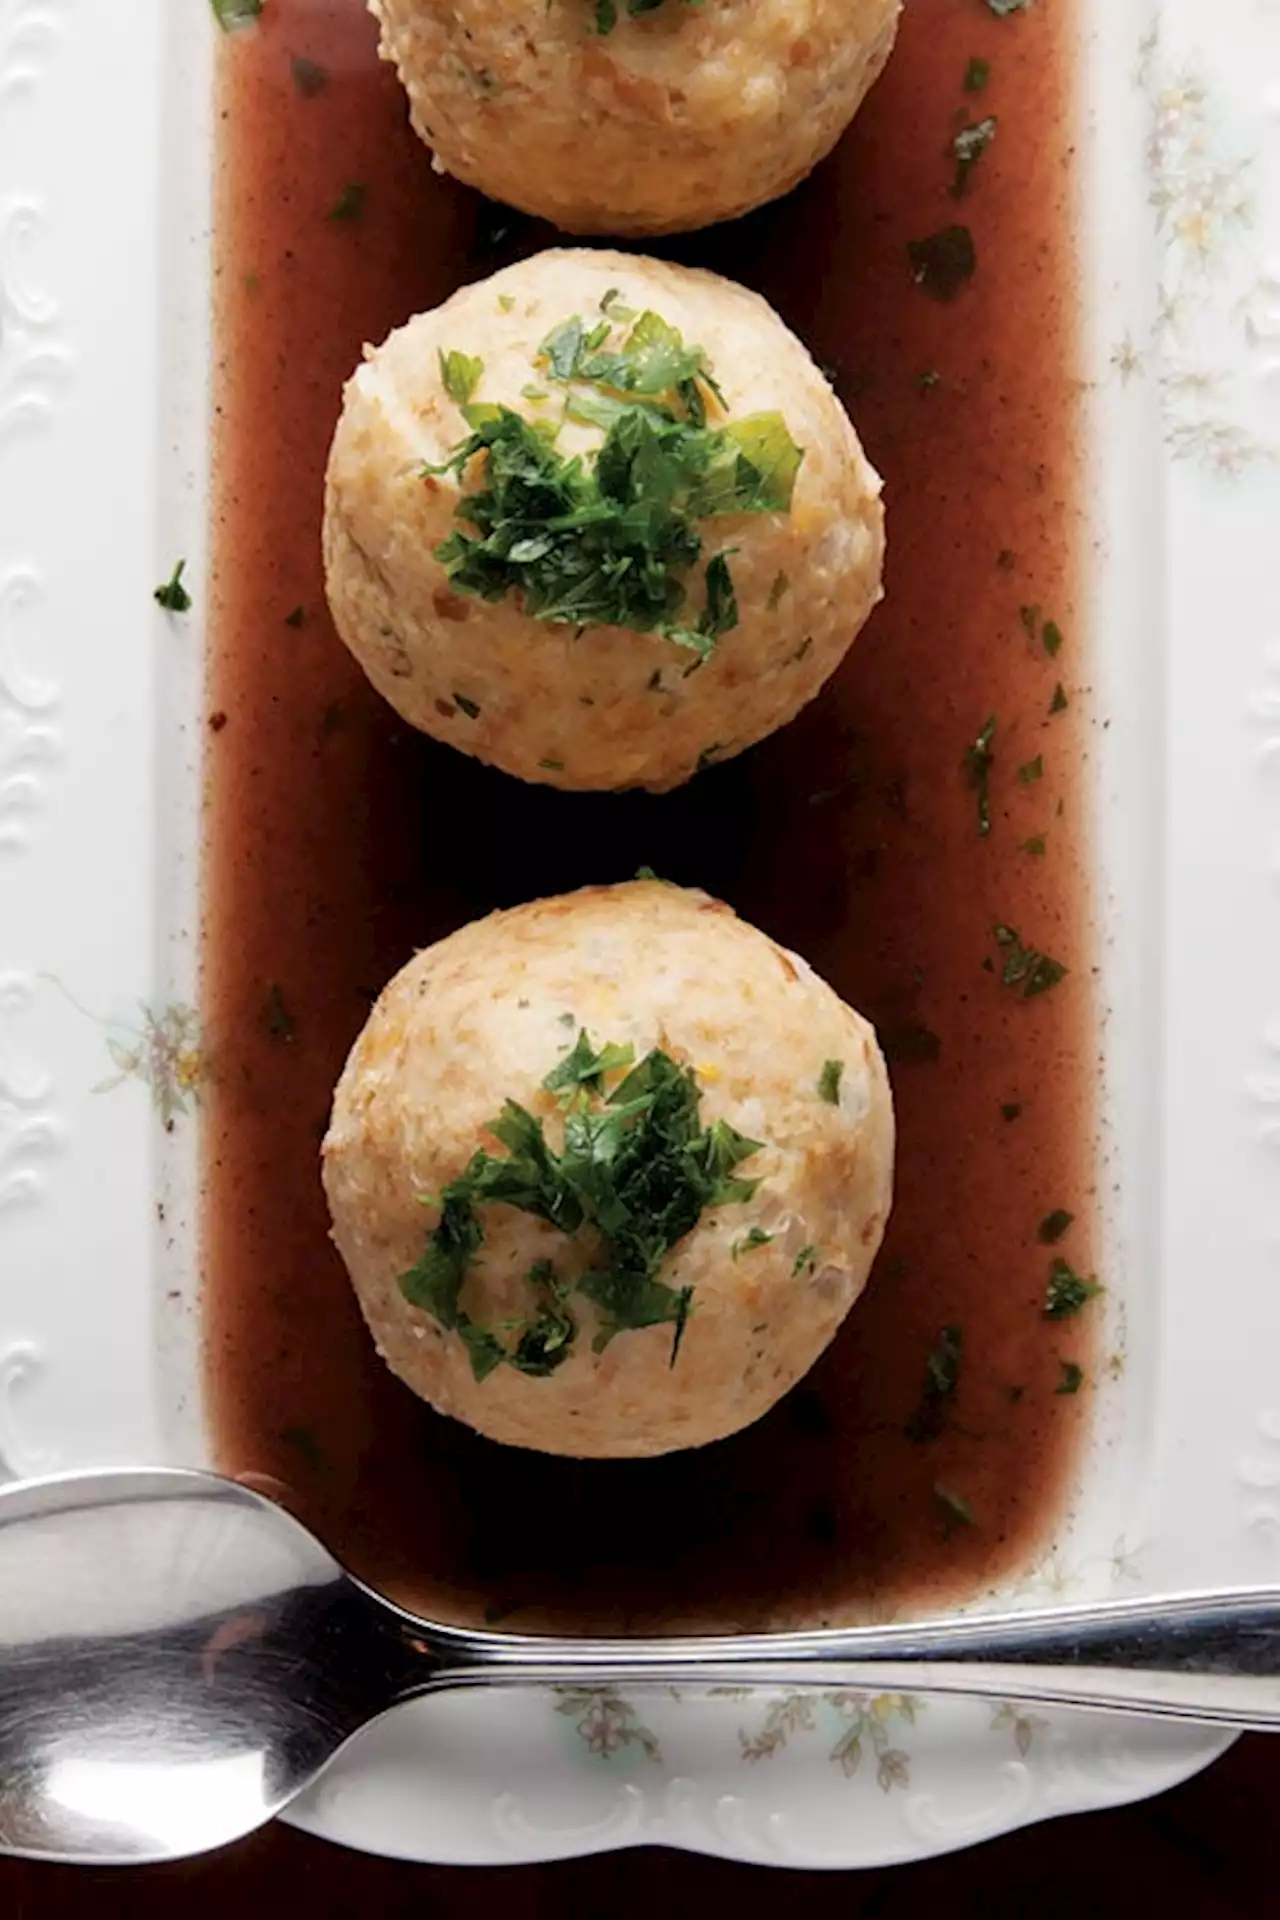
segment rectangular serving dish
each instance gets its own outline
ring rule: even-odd
[[[1280,1517],[1280,1417],[1270,1359],[1280,1333],[1275,1149],[1280,1145],[1280,812],[1280,630],[1266,547],[1280,492],[1280,14],[1252,0],[1193,1],[1078,0],[1084,40],[1079,111],[1093,557],[1088,578],[1096,721],[1090,754],[1104,1068],[1102,1150],[1110,1374],[1069,1512],[1049,1554],[997,1599],[1008,1604],[1264,1579],[1275,1573]],[[129,25],[60,0],[0,4],[0,1465],[12,1474],[107,1462],[208,1460],[198,1364],[199,848],[211,286],[212,24],[200,0],[134,0]],[[305,1825],[355,1845],[431,1860],[513,1861],[655,1840],[743,1858],[818,1866],[916,1858],[1052,1812],[1112,1803],[1166,1786],[1221,1750],[1221,1735],[964,1703],[683,1696],[628,1700],[600,1693],[429,1702],[396,1714],[344,1757],[300,1811]],[[154,610],[150,591],[182,552],[197,612],[178,624]]]

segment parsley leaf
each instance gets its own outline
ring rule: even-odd
[[[908,242],[907,251],[915,282],[936,299],[946,302],[953,301],[977,270],[977,254],[972,234],[966,225],[953,224],[922,239]]]
[[[816,1269],[819,1256],[819,1249],[814,1243],[807,1243],[797,1253],[792,1269],[792,1278],[798,1277],[803,1274],[812,1274]]]
[[[944,1513],[945,1531],[948,1536],[955,1530],[957,1524],[972,1527],[976,1525],[975,1517],[968,1503],[963,1497],[939,1483],[935,1483],[932,1490],[936,1501]]]
[[[819,1079],[818,1086],[819,1095],[826,1102],[833,1105],[839,1104],[840,1088],[845,1063],[836,1059],[829,1059],[824,1062]]]
[[[338,223],[352,222],[358,219],[363,211],[368,190],[365,182],[348,182],[342,189],[326,216],[331,221]]]
[[[1104,1290],[1099,1284],[1076,1273],[1065,1259],[1056,1256],[1052,1263],[1043,1306],[1043,1318],[1051,1320],[1058,1320],[1074,1316],[1094,1297]]]
[[[951,190],[954,197],[958,197],[965,191],[971,171],[995,139],[998,124],[995,116],[988,116],[978,122],[959,129],[953,137],[950,150],[955,159],[956,168]]]
[[[978,835],[985,837],[991,832],[989,790],[991,769],[994,763],[993,743],[997,727],[997,720],[993,714],[986,722],[973,742],[964,751],[963,766],[969,784],[977,796]]]
[[[988,60],[975,56],[970,58],[967,64],[964,80],[964,88],[966,92],[976,93],[984,91],[990,78],[991,64]]]
[[[1075,1216],[1067,1210],[1059,1208],[1052,1211],[1042,1220],[1037,1231],[1037,1236],[1041,1243],[1048,1245],[1055,1244],[1061,1240],[1073,1222]]]
[[[750,1252],[771,1243],[776,1236],[756,1226],[752,1226],[742,1238],[733,1242],[731,1248],[731,1257],[736,1263],[742,1254]]]
[[[563,1105],[571,1102],[582,1088],[596,1094],[603,1093],[604,1075],[631,1065],[634,1061],[634,1047],[609,1044],[598,1050],[593,1047],[586,1029],[581,1029],[574,1049],[543,1079],[543,1088],[556,1094]]]
[[[1077,1394],[1084,1380],[1084,1372],[1082,1367],[1075,1361],[1059,1360],[1061,1378],[1054,1390],[1055,1395],[1073,1395]]]
[[[260,16],[263,10],[264,0],[211,0],[212,10],[219,26],[226,32],[233,32],[250,24]]]
[[[186,561],[180,559],[176,564],[168,581],[155,588],[153,598],[164,610],[175,613],[184,613],[190,610],[193,601],[182,582]]]
[[[1057,682],[1055,686],[1049,709],[1050,715],[1055,715],[1066,710],[1069,704],[1068,697],[1061,682]]]
[[[1020,784],[1025,786],[1033,784],[1042,778],[1044,772],[1043,755],[1037,754],[1034,758],[1020,765],[1017,770],[1017,778]]]
[[[448,394],[460,407],[466,405],[472,399],[483,370],[483,360],[456,350],[447,352],[438,349],[438,355],[442,380]]]
[[[535,1291],[537,1309],[535,1317],[522,1328],[515,1348],[507,1357],[513,1368],[532,1377],[546,1377],[557,1369],[569,1355],[577,1332],[576,1324],[563,1306],[569,1290],[558,1282],[551,1261],[540,1260],[531,1268],[528,1278]]]
[[[1057,985],[1068,973],[1066,966],[1022,942],[1016,931],[1007,925],[997,925],[993,935],[1005,954],[1000,976],[1003,985],[1022,989],[1024,999],[1033,998]]]
[[[328,86],[329,74],[325,66],[306,56],[294,55],[291,60],[291,72],[295,87],[301,96],[308,99],[315,98]]]
[[[960,1326],[950,1325],[941,1329],[936,1343],[925,1358],[925,1379],[919,1406],[906,1423],[904,1437],[915,1443],[926,1443],[937,1439],[945,1429],[949,1405],[954,1400],[960,1379],[963,1350],[963,1334]]]

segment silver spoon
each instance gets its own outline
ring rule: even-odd
[[[1280,1726],[1280,1589],[1234,1590],[911,1625],[754,1636],[652,1640],[565,1640],[463,1630],[411,1617],[360,1583],[291,1515],[245,1486],[197,1471],[136,1469],[57,1476],[0,1488],[0,1851],[77,1863],[140,1863],[194,1854],[251,1833],[304,1791],[353,1734],[400,1701],[449,1686],[723,1684],[976,1694],[1268,1729]]]

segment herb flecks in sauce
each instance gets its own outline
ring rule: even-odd
[[[935,1483],[932,1490],[935,1499],[944,1514],[944,1530],[948,1536],[960,1525],[972,1527],[977,1524],[969,1503],[960,1495],[953,1490],[940,1483]]]
[[[1062,1239],[1074,1220],[1074,1215],[1068,1210],[1059,1208],[1052,1211],[1042,1220],[1037,1231],[1037,1237],[1042,1244],[1050,1245],[1055,1244]]]
[[[946,1428],[951,1401],[955,1398],[961,1374],[963,1351],[963,1331],[957,1324],[941,1328],[936,1344],[926,1356],[924,1382],[919,1405],[904,1427],[904,1436],[915,1444],[927,1443],[937,1439]]]
[[[914,281],[936,299],[945,302],[953,301],[977,270],[977,251],[968,226],[955,223],[921,239],[908,242],[907,251]]]
[[[1043,1306],[1043,1317],[1052,1321],[1072,1317],[1081,1311],[1088,1302],[1104,1290],[1098,1283],[1077,1273],[1065,1259],[1056,1256],[1052,1263]]]
[[[958,197],[964,193],[973,169],[995,139],[998,125],[995,115],[989,115],[980,121],[959,129],[951,141],[950,152],[955,161],[955,174],[951,189],[953,196]]]
[[[505,1361],[529,1373],[531,1351],[541,1372],[549,1372],[566,1357],[574,1338],[567,1303],[575,1291],[596,1306],[599,1318],[596,1352],[622,1331],[667,1323],[674,1324],[673,1364],[690,1310],[692,1288],[670,1286],[657,1276],[667,1255],[698,1223],[704,1210],[751,1199],[759,1183],[736,1175],[736,1167],[761,1149],[722,1120],[701,1128],[696,1077],[657,1048],[632,1067],[630,1047],[595,1048],[585,1031],[543,1082],[564,1108],[562,1149],[549,1143],[542,1120],[511,1099],[485,1129],[506,1151],[498,1156],[482,1147],[440,1197],[440,1218],[421,1260],[400,1281],[406,1299],[463,1339],[478,1381]],[[477,1207],[497,1201],[538,1217],[571,1238],[590,1229],[593,1265],[564,1287],[541,1265],[530,1275],[539,1298],[538,1315],[511,1351],[472,1319],[459,1302],[467,1272],[485,1237]],[[620,1083],[604,1094],[605,1079],[630,1065]]]
[[[166,611],[176,613],[184,613],[190,610],[193,602],[181,579],[185,569],[185,560],[179,559],[169,579],[155,588],[153,596],[158,605]]]
[[[265,0],[211,0],[212,11],[219,26],[226,32],[233,32],[251,24],[261,16]]]
[[[985,90],[991,76],[991,63],[983,58],[975,56],[969,59],[964,76],[964,90],[971,93],[979,93]]]
[[[294,55],[291,60],[291,72],[295,88],[303,98],[314,99],[326,89],[329,79],[328,69],[320,63],[306,56]]]
[[[989,792],[991,771],[995,758],[993,747],[998,721],[994,715],[989,717],[976,737],[964,751],[963,765],[967,781],[976,794],[978,831],[980,836],[985,837],[991,832],[990,797]]]
[[[460,525],[436,551],[456,589],[494,602],[518,593],[526,613],[542,621],[579,626],[602,623],[660,635],[693,654],[692,672],[740,622],[728,553],[713,554],[703,569],[704,610],[691,625],[685,613],[686,579],[702,556],[702,538],[696,523],[728,513],[788,512],[802,456],[779,413],[763,413],[708,427],[708,408],[721,400],[705,353],[654,312],[643,312],[620,341],[610,345],[618,308],[589,328],[575,314],[547,334],[536,357],[545,379],[566,388],[565,417],[602,430],[603,442],[592,455],[568,457],[555,445],[559,429],[546,419],[531,423],[507,407],[473,402],[481,364],[460,353],[441,354],[442,378],[473,430],[442,465],[425,471],[463,473],[478,455],[484,460],[480,487],[462,495],[455,513]]]
[[[841,1083],[845,1064],[839,1059],[829,1059],[824,1062],[819,1078],[818,1085],[819,1096],[827,1103],[834,1105],[839,1103]]]
[[[362,182],[349,182],[344,185],[329,211],[327,217],[333,223],[347,223],[357,221],[363,212],[367,196],[367,184]]]
[[[264,1002],[262,1016],[264,1029],[272,1039],[285,1043],[292,1043],[296,1037],[297,1029],[296,1022],[288,1007],[279,982],[272,982],[268,987]]]
[[[1077,1394],[1084,1380],[1084,1370],[1077,1362],[1068,1360],[1059,1360],[1060,1380],[1054,1391],[1057,1396],[1069,1396]]]
[[[1016,930],[1006,925],[998,925],[994,930],[994,936],[1003,954],[1000,977],[1003,985],[1021,989],[1024,998],[1032,999],[1056,986],[1069,972],[1064,964],[1023,943]]]

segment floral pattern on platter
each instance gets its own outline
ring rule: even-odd
[[[171,1127],[177,1115],[186,1115],[197,1101],[204,1062],[200,1041],[200,1021],[196,1009],[177,1003],[157,1012],[142,1004],[142,1026],[108,1033],[107,1050],[119,1072],[96,1085],[94,1092],[109,1092],[129,1079],[137,1079],[149,1088],[157,1114],[166,1127]]]
[[[739,1729],[739,1741],[743,1760],[754,1763],[777,1755],[795,1735],[818,1731],[821,1707],[838,1716],[839,1732],[828,1758],[850,1779],[858,1772],[867,1751],[876,1761],[875,1781],[884,1792],[910,1783],[910,1755],[891,1741],[891,1730],[895,1719],[913,1727],[924,1704],[908,1694],[869,1694],[838,1689],[817,1694],[786,1694],[772,1701],[758,1730]]]
[[[1145,160],[1160,249],[1161,268],[1156,317],[1144,341],[1128,329],[1112,351],[1110,363],[1123,383],[1151,370],[1159,378],[1166,444],[1173,459],[1230,478],[1280,457],[1280,450],[1243,423],[1238,371],[1280,293],[1274,280],[1259,269],[1246,240],[1255,223],[1254,155],[1240,152],[1228,135],[1228,116],[1196,61],[1167,59],[1158,27],[1141,41],[1136,79],[1151,113]]]
[[[555,1712],[571,1719],[578,1737],[588,1753],[599,1759],[611,1760],[623,1750],[635,1748],[650,1762],[661,1763],[662,1754],[659,1742],[631,1702],[615,1689],[606,1687],[584,1687],[555,1689]]]

